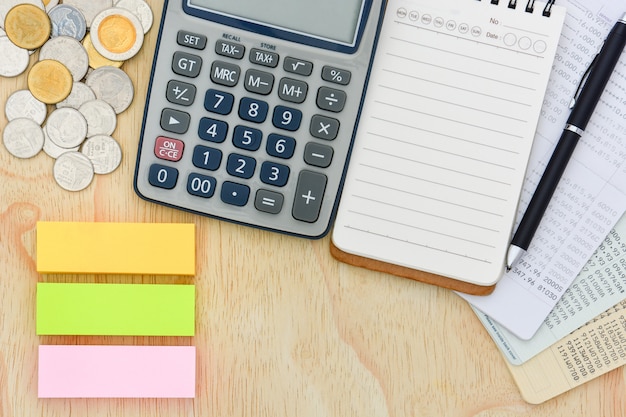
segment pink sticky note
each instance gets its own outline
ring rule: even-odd
[[[196,358],[196,350],[194,346],[91,346],[43,345],[39,348],[39,380],[38,384],[39,398],[195,398]]]

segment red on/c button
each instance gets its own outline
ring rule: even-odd
[[[184,142],[179,140],[160,136],[156,140],[155,149],[154,147],[155,156],[160,159],[175,162],[179,161],[182,158],[184,149]]]

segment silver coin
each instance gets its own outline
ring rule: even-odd
[[[47,106],[33,96],[29,90],[18,90],[9,97],[5,105],[5,113],[8,120],[11,121],[20,118],[30,118],[40,125],[43,123],[47,115]]]
[[[108,66],[104,66],[93,71],[87,76],[86,83],[94,92],[97,98],[105,101],[112,106],[116,113],[119,114],[126,110],[132,102],[134,97],[134,87],[131,79],[125,72],[118,68]]]
[[[110,136],[104,135],[97,135],[86,140],[82,146],[81,151],[84,154],[90,159],[94,167],[94,172],[97,174],[108,174],[116,170],[120,165],[122,158],[122,151],[118,142]]]
[[[0,27],[4,28],[4,24],[5,22],[6,16],[11,9],[16,6],[20,4],[32,4],[44,10],[45,10],[44,4],[43,4],[42,0],[0,0]]]
[[[49,11],[49,15],[52,25],[52,37],[64,36],[68,36],[80,41],[84,40],[87,30],[87,23],[85,18],[79,10],[72,6],[66,4],[62,4],[55,7]]]
[[[20,75],[28,68],[29,62],[29,52],[25,49],[19,47],[12,43],[10,39],[6,36],[0,37],[0,76],[5,77],[14,77]]]
[[[50,59],[60,62],[66,66],[71,72],[74,81],[79,81],[83,79],[86,74],[89,67],[89,58],[87,52],[81,43],[75,38],[67,36],[58,36],[49,40],[40,48],[39,61]]]
[[[56,145],[66,149],[73,148],[80,145],[85,140],[87,133],[87,122],[82,114],[78,110],[70,108],[61,108],[53,111],[48,117],[45,128],[49,137]]]
[[[96,99],[95,94],[85,83],[81,82],[74,82],[71,93],[66,99],[61,102],[57,103],[56,106],[58,108],[71,107],[69,108],[79,109],[81,105],[89,101]]]
[[[43,151],[49,156],[54,159],[57,159],[61,155],[66,152],[73,151],[78,151],[80,147],[76,147],[71,149],[62,148],[58,146],[51,141],[48,136],[45,128],[43,129],[44,135],[44,140]]]
[[[53,169],[53,175],[56,182],[64,189],[70,191],[81,191],[88,187],[91,183],[94,177],[94,172],[93,165],[87,156],[77,151],[71,151],[61,154],[56,160]]]
[[[97,99],[95,100],[89,101],[80,106],[79,110],[86,120],[88,128],[87,133],[87,138],[98,135],[110,135],[114,132],[117,125],[117,116],[113,108],[106,102],[98,99]]]
[[[139,19],[145,35],[149,31],[153,24],[154,18],[152,10],[150,6],[145,0],[117,0],[115,7],[124,9],[128,10],[136,16]]]
[[[3,133],[3,142],[5,147],[13,156],[24,159],[31,158],[35,156],[42,150],[44,142],[44,134],[41,126],[31,119],[25,118],[20,118],[9,122],[6,126]]]
[[[63,0],[63,4],[73,6],[81,12],[85,18],[88,29],[90,27],[96,15],[105,10],[113,7],[113,0]]]

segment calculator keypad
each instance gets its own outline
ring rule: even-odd
[[[219,39],[190,30],[178,30],[174,37],[175,48],[166,60],[171,60],[171,73],[160,89],[154,87],[150,94],[163,94],[166,105],[159,109],[161,133],[141,139],[149,143],[155,159],[146,169],[147,183],[163,192],[180,193],[183,189],[187,196],[179,195],[180,205],[172,198],[162,198],[169,204],[186,208],[186,201],[198,200],[192,204],[219,204],[265,216],[288,216],[292,221],[311,224],[318,221],[324,203],[325,193],[331,179],[337,184],[336,175],[343,175],[344,159],[351,137],[352,124],[342,119],[341,114],[351,100],[360,101],[361,97],[351,98],[345,90],[351,84],[352,72],[334,65],[323,65],[313,59],[302,59],[289,51],[277,52],[239,41],[238,37]],[[340,161],[336,162],[336,146],[342,147]],[[345,122],[350,128],[339,141]],[[340,164],[335,170],[332,163]]]

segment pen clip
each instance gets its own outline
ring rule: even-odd
[[[592,69],[595,65],[599,55],[599,53],[594,56],[594,57],[592,61],[586,70],[581,79],[578,85],[575,93],[569,104],[569,109],[573,109],[579,96],[584,85]]]

